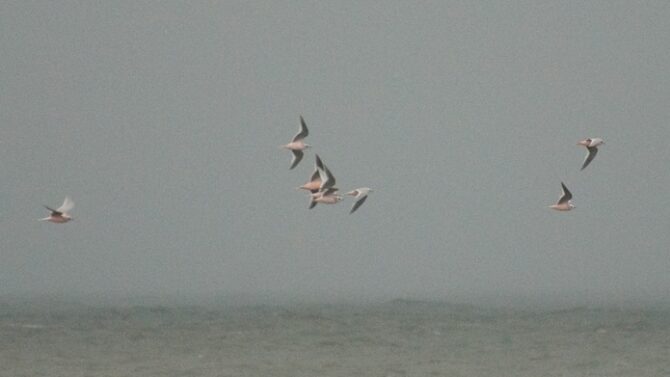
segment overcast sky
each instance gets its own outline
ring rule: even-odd
[[[670,299],[670,6],[667,1],[359,2],[253,2],[17,1],[0,3],[0,294],[193,295],[277,295],[334,298],[370,297],[473,298],[495,295],[576,295],[591,300]],[[376,190],[354,215],[348,215],[352,200],[308,210],[308,195],[296,190],[312,173],[315,152],[320,154],[344,191],[365,185]],[[307,120],[311,148],[295,170],[288,170],[291,152],[280,149],[298,131],[300,114]],[[41,205],[59,206],[67,194],[75,201],[74,222],[59,225],[36,220],[49,214]],[[603,137],[606,143],[588,169],[579,170],[587,151],[575,143],[585,137]],[[559,197],[561,180],[573,191],[576,210],[557,213],[548,208]]]

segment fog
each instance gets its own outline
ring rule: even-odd
[[[592,1],[588,2],[243,2],[45,2],[0,3],[1,82],[0,113],[0,295],[86,295],[102,299],[137,296],[166,297],[306,298],[323,300],[408,298],[470,301],[539,298],[591,303],[668,302],[670,289],[670,181],[668,166],[670,159],[670,9],[665,2]],[[375,190],[364,205],[350,215],[351,197],[334,206],[320,205],[308,211],[308,195],[296,189],[311,175],[317,152],[336,177],[342,192],[366,185]],[[311,132],[306,141],[313,146],[294,170],[288,170],[291,153],[280,148],[297,132],[302,114]],[[36,221],[49,214],[42,205],[59,206],[67,194],[76,202],[71,223],[57,224]],[[587,150],[576,142],[587,137],[602,137],[606,142],[589,168],[579,171]],[[559,198],[561,180],[571,189],[576,209],[563,213],[547,208]]]

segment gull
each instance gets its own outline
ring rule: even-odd
[[[368,193],[373,191],[372,189],[365,187],[361,188],[358,188],[349,192],[346,193],[346,195],[354,196],[356,200],[356,201],[353,205],[349,213],[351,214],[352,213],[358,209],[366,200],[368,196]]]
[[[304,118],[300,116],[301,127],[298,133],[294,137],[291,142],[281,147],[288,149],[293,153],[293,157],[291,162],[290,169],[293,169],[301,160],[303,156],[303,151],[311,146],[305,143],[304,142],[304,138],[308,136],[308,130]]]
[[[74,206],[74,202],[68,197],[66,197],[62,205],[57,209],[53,209],[45,205],[46,208],[51,211],[51,215],[45,218],[39,219],[39,221],[48,221],[56,223],[65,223],[73,219],[67,212],[71,210]]]
[[[334,176],[325,164],[321,164],[323,168],[318,168],[320,183],[319,189],[310,195],[310,202],[309,209],[312,209],[317,203],[328,204],[336,204],[344,198],[337,194],[338,189],[334,187],[336,180]]]
[[[561,183],[562,189],[562,193],[559,199],[556,204],[550,206],[550,208],[560,211],[568,211],[575,208],[571,200],[572,196],[571,192],[566,187],[562,181]]]
[[[581,145],[585,146],[588,150],[588,154],[585,158],[581,170],[585,169],[595,157],[598,151],[598,146],[604,144],[604,140],[600,138],[586,138],[586,139],[579,141],[577,145]]]
[[[321,183],[320,170],[323,169],[323,164],[319,156],[317,154],[316,156],[315,169],[309,181],[298,188],[298,189],[302,189],[310,191],[312,193],[316,193],[321,188]]]
[[[320,178],[321,182],[320,184],[319,191],[325,191],[334,187],[336,180],[334,176],[324,163],[323,166],[319,171]]]
[[[324,191],[320,191],[316,193],[311,194],[309,209],[311,209],[315,207],[317,203],[326,204],[336,204],[344,198],[342,196],[337,194],[338,190],[337,188],[331,188]]]

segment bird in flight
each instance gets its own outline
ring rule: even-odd
[[[565,183],[561,182],[562,189],[562,193],[559,199],[556,204],[550,206],[550,208],[560,211],[568,211],[575,208],[571,200],[572,198],[572,194],[564,184]]]
[[[309,210],[315,207],[317,203],[328,204],[336,204],[344,198],[340,195],[338,195],[338,189],[334,187],[336,180],[334,176],[325,164],[321,164],[323,167],[318,169],[320,178],[320,184],[318,190],[310,194],[310,201]]]
[[[57,209],[53,209],[45,205],[46,208],[51,211],[50,216],[38,220],[41,221],[49,221],[55,223],[65,223],[73,219],[68,213],[74,206],[74,202],[68,197],[66,197],[62,205]]]
[[[301,126],[299,131],[293,138],[291,142],[281,147],[288,149],[293,153],[293,157],[291,162],[290,169],[295,168],[301,160],[303,158],[304,150],[311,146],[307,144],[303,141],[309,134],[304,118],[301,115],[300,118]]]
[[[586,139],[579,141],[577,145],[582,145],[586,147],[588,151],[588,153],[580,170],[584,170],[591,162],[595,157],[598,152],[598,146],[604,144],[604,140],[600,138],[586,138]]]
[[[346,195],[354,196],[356,200],[356,201],[353,205],[349,213],[351,213],[350,214],[354,212],[365,202],[368,197],[368,193],[372,192],[373,190],[369,188],[365,187],[361,187],[363,188],[358,188],[349,192],[346,193]]]
[[[316,158],[315,167],[314,171],[311,176],[310,180],[297,189],[302,189],[310,191],[311,193],[315,193],[320,190],[321,185],[321,181],[320,170],[323,169],[323,164],[320,158],[317,153]]]

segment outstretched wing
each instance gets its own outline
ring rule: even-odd
[[[292,141],[294,142],[303,139],[308,136],[309,132],[307,128],[306,123],[301,115],[300,117],[301,127],[299,131],[294,137]]]
[[[63,214],[57,210],[54,209],[45,205],[43,206],[50,211],[51,211],[52,215],[59,216]],[[49,218],[44,218],[47,219]]]
[[[316,170],[321,169],[323,169],[324,165],[323,165],[322,161],[318,155],[319,154],[314,155],[316,156],[315,168]]]
[[[598,152],[598,148],[596,147],[587,147],[588,151],[588,154],[585,159],[581,168],[581,170],[584,170],[590,163],[595,157]]]
[[[356,201],[349,212],[350,214],[357,210],[367,199],[369,197],[366,195]]]
[[[571,193],[564,184],[565,183],[561,182],[562,190],[563,191],[562,195],[559,199],[558,204],[562,204],[567,202],[572,199],[572,195]]]
[[[65,213],[71,210],[74,206],[74,202],[68,197],[67,196],[64,200],[63,204],[57,210],[57,212]]]
[[[323,169],[323,164],[319,156],[317,154],[316,156],[315,169],[310,179],[311,182],[318,181],[316,180],[321,180],[320,174],[320,170]]]
[[[296,168],[294,167],[302,160],[303,156],[304,155],[302,151],[298,150],[292,150],[293,156],[290,167],[290,169]]]
[[[321,171],[320,169],[321,175],[321,191],[331,188],[335,185],[336,181],[335,177],[333,175],[327,167],[327,166],[323,165],[323,169]]]

